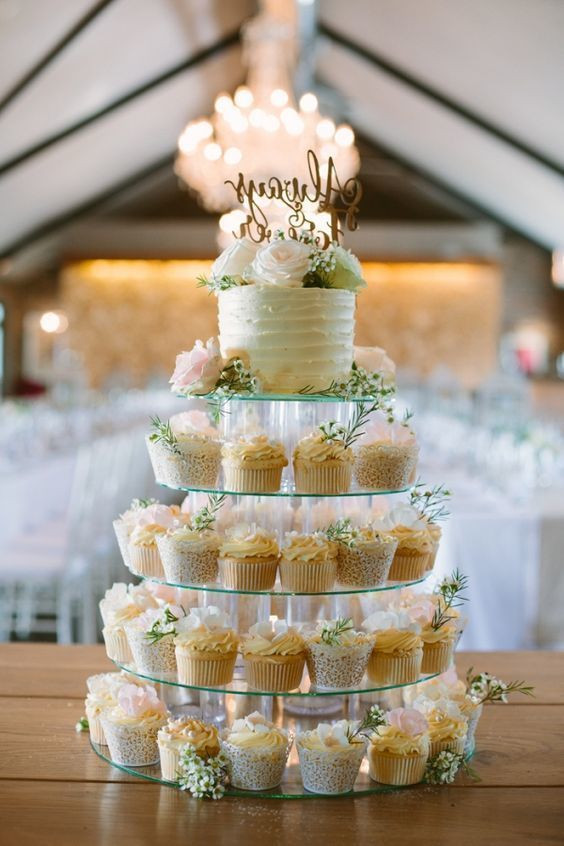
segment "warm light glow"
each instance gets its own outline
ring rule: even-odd
[[[306,113],[312,113],[316,111],[318,107],[318,101],[316,96],[312,92],[304,93],[300,99],[299,104],[302,111]]]
[[[260,128],[264,125],[264,121],[266,116],[263,110],[259,108],[254,108],[250,113],[249,117],[249,121],[252,126],[256,128]]]
[[[236,147],[230,147],[225,151],[224,155],[224,159],[227,165],[235,165],[241,160],[242,156],[241,150]]]
[[[68,327],[68,320],[64,312],[58,311],[46,311],[41,317],[39,323],[42,330],[49,334],[60,334],[66,331]]]
[[[351,146],[354,142],[355,138],[354,133],[351,127],[345,124],[342,124],[336,129],[334,139],[337,144],[342,147],[347,147]]]
[[[270,102],[275,106],[281,108],[287,104],[289,99],[288,94],[285,90],[281,89],[274,89],[270,96]]]
[[[240,86],[236,91],[234,96],[234,100],[236,105],[241,108],[249,108],[253,104],[254,100],[253,94],[249,88],[245,86]]]
[[[329,119],[323,119],[318,122],[316,129],[316,132],[319,138],[324,140],[328,140],[332,139],[335,132],[335,125],[333,121]]]
[[[272,115],[267,115],[264,121],[264,126],[265,130],[271,133],[277,132],[280,126],[280,122],[276,116]]]
[[[222,152],[221,147],[216,143],[212,142],[207,144],[204,148],[203,153],[205,158],[210,161],[216,161],[221,158]]]
[[[214,104],[215,110],[221,114],[229,110],[232,106],[232,102],[231,97],[227,94],[220,94],[216,99]]]

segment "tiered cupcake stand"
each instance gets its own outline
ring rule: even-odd
[[[343,422],[348,420],[357,401],[341,401],[320,396],[267,395],[232,399],[220,425],[225,438],[259,429],[284,443],[290,466],[285,470],[280,491],[272,494],[242,493],[223,490],[221,478],[216,489],[175,488],[189,493],[196,511],[201,503],[201,493],[227,493],[240,520],[278,531],[280,540],[292,526],[289,518],[299,510],[302,531],[314,531],[321,510],[330,505],[338,517],[351,515],[355,523],[374,510],[384,509],[388,500],[409,490],[372,491],[355,488],[344,494],[320,496],[296,492],[292,481],[291,458],[296,441],[322,422],[331,419]],[[231,684],[218,688],[200,688],[179,684],[175,674],[149,675],[138,672],[135,666],[117,664],[121,669],[161,686],[160,693],[173,715],[190,714],[216,724],[220,729],[256,710],[293,734],[317,727],[318,722],[361,718],[372,703],[388,708],[403,705],[403,689],[412,685],[376,686],[367,679],[358,688],[326,691],[311,689],[306,670],[299,689],[291,692],[275,693],[250,689],[244,679],[242,661],[238,662]],[[351,617],[356,629],[368,614],[371,596],[394,591],[423,581],[391,582],[370,589],[336,585],[332,591],[325,593],[291,593],[283,591],[278,582],[272,591],[255,592],[230,590],[218,584],[199,586],[161,582],[190,591],[190,605],[215,605],[229,613],[233,627],[242,634],[257,620],[268,620],[272,613],[296,626],[322,619]],[[276,788],[260,793],[228,788],[227,795],[279,798],[312,798],[317,795],[305,791],[301,779],[297,751],[293,745],[282,783]],[[132,767],[117,764],[110,759],[107,747],[92,743],[93,749],[104,760],[121,770],[143,779],[174,787],[172,783],[162,780],[160,766]],[[358,796],[400,789],[381,785],[369,779],[367,762],[365,758],[352,793]],[[202,407],[201,401],[190,401],[195,407]],[[420,676],[419,682],[433,677]]]

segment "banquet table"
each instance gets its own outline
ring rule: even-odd
[[[353,798],[313,798],[306,801],[226,797],[221,802],[197,801],[175,789],[144,782],[107,765],[90,748],[87,734],[76,734],[75,723],[83,713],[86,677],[111,668],[102,646],[59,646],[47,644],[4,644],[0,646],[0,843],[21,846],[104,846],[165,843],[247,844],[322,843],[333,845],[384,842],[389,846],[417,844],[471,846],[483,843],[516,845],[564,844],[564,652],[520,652],[458,653],[457,662],[461,674],[471,665],[508,679],[525,679],[537,688],[534,700],[516,695],[508,705],[487,705],[479,727],[473,766],[481,780],[474,782],[461,774],[451,787],[418,786],[397,792]]]

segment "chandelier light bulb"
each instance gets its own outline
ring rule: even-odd
[[[329,140],[333,138],[335,131],[335,125],[333,121],[326,118],[319,121],[316,128],[316,133],[320,139],[325,140]]]
[[[222,151],[220,145],[214,142],[206,144],[203,151],[204,157],[209,161],[216,161],[220,159],[222,155]]]
[[[254,100],[253,94],[249,88],[245,86],[240,86],[235,90],[234,100],[235,104],[240,108],[249,108],[253,104]]]
[[[273,90],[270,96],[270,102],[276,107],[280,108],[284,107],[288,102],[289,98],[287,92],[283,89],[278,88]]]
[[[224,156],[224,160],[226,164],[230,165],[234,165],[238,163],[242,158],[242,154],[240,149],[236,147],[230,147],[225,151]]]
[[[346,124],[342,124],[336,129],[334,139],[337,144],[342,147],[349,147],[353,145],[355,138],[352,128]]]
[[[313,113],[317,110],[318,106],[318,101],[316,96],[312,92],[308,92],[303,94],[299,101],[300,109],[304,112],[309,114]]]

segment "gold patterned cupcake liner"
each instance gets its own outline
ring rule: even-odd
[[[397,545],[397,542],[384,542],[371,552],[360,548],[349,548],[340,544],[337,563],[337,579],[340,584],[363,588],[369,588],[383,585],[387,581]]]
[[[224,739],[220,741],[221,749],[228,760],[229,766],[230,783],[234,788],[252,791],[259,791],[271,789],[279,785],[284,775],[287,760],[292,743],[291,735],[287,743],[265,748],[258,747],[243,747],[235,745]]]
[[[237,656],[237,652],[224,653],[202,652],[188,649],[182,646],[176,646],[175,652],[178,675],[178,681],[189,686],[202,687],[210,687],[225,686],[232,681],[235,664]]]
[[[428,758],[427,753],[416,755],[396,755],[386,752],[379,752],[373,745],[369,744],[368,754],[370,778],[382,784],[398,786],[405,786],[420,783],[423,779]]]
[[[414,481],[419,449],[416,444],[403,446],[381,444],[376,447],[368,445],[359,447],[356,455],[354,467],[354,475],[359,487],[369,490],[382,490],[387,491],[402,490]]]
[[[166,579],[170,583],[181,585],[203,585],[215,583],[218,577],[218,548],[213,546],[195,551],[194,544],[187,541],[180,541],[165,535],[157,537],[157,545]]]
[[[243,655],[243,660],[246,680],[250,688],[260,691],[272,691],[279,692],[295,690],[301,684],[305,662],[305,653],[295,655],[279,656]]]
[[[302,745],[298,739],[297,744],[302,780],[306,790],[323,795],[335,795],[348,793],[353,789],[365,751],[365,743],[354,744],[348,747],[340,747],[337,751],[333,746],[326,749],[311,749]]]
[[[404,549],[398,548],[395,553],[392,562],[388,575],[389,580],[394,581],[408,581],[421,579],[429,569],[429,562],[432,557],[432,552],[423,552],[418,550]]]
[[[123,626],[105,626],[102,631],[107,655],[111,660],[119,662],[121,664],[128,664],[132,662],[133,658],[127,637]]]
[[[167,721],[165,716],[160,723],[156,722],[149,727],[141,725],[127,725],[116,723],[102,716],[102,724],[112,760],[116,763],[128,766],[144,766],[153,765],[159,762],[159,753],[157,741],[157,732]]]
[[[274,587],[278,565],[278,557],[263,558],[259,557],[247,558],[225,557],[218,558],[220,582],[227,588],[233,590],[260,591],[270,590]]]
[[[295,485],[296,492],[323,495],[330,495],[348,492],[351,486],[352,474],[352,463],[343,461],[331,460],[319,463],[306,461],[298,458],[293,461]]]
[[[224,476],[224,489],[230,491],[241,492],[268,493],[280,491],[281,480],[284,464],[279,462],[278,466],[254,467],[246,467],[224,460],[222,464]]]
[[[129,552],[130,566],[131,572],[136,575],[164,579],[165,575],[159,552],[156,543],[151,546],[143,546],[130,543],[128,548]]]
[[[310,562],[286,559],[282,557],[279,564],[281,585],[283,590],[299,593],[309,592],[314,593],[323,593],[331,590],[335,582],[337,571],[337,559],[331,559],[321,562]]]
[[[423,657],[421,671],[424,675],[442,673],[447,671],[451,665],[454,651],[454,640],[448,640],[440,641],[433,643],[423,643]]]
[[[466,739],[466,733],[463,737],[432,741],[430,741],[430,746],[429,757],[432,758],[443,751],[451,751],[457,754],[464,754]]]
[[[156,481],[162,483],[173,486],[208,488],[216,488],[221,461],[221,447],[219,443],[207,442],[201,446],[193,445],[190,450],[179,440],[178,445],[181,454],[170,452],[166,447],[159,443],[150,441],[146,436],[146,444]]]
[[[418,681],[420,675],[423,653],[422,647],[408,654],[402,654],[386,653],[373,650],[368,661],[367,672],[371,681],[384,685],[398,685],[412,683]]]

